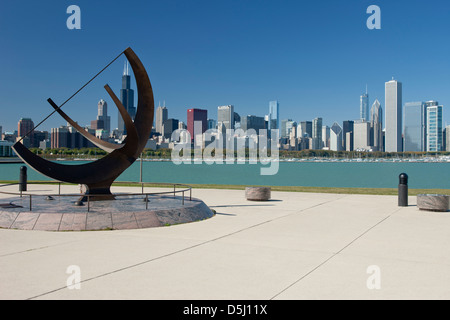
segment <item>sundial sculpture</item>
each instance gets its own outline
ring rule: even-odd
[[[144,149],[151,132],[154,114],[154,98],[150,80],[144,67],[140,60],[130,47],[121,53],[125,55],[131,66],[136,80],[138,101],[134,122],[123,105],[108,85],[104,87],[117,107],[125,125],[127,136],[123,144],[113,144],[99,139],[86,131],[61,110],[62,105],[58,107],[51,99],[47,100],[59,114],[87,139],[100,148],[108,152],[106,156],[98,160],[80,165],[66,165],[46,160],[36,155],[26,148],[20,141],[15,143],[12,147],[18,156],[28,165],[40,173],[55,180],[69,183],[82,184],[86,186],[86,194],[95,195],[90,200],[113,200],[115,196],[111,193],[110,188],[115,179],[134,163]],[[110,63],[117,59],[120,55]]]

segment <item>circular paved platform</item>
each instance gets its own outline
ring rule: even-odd
[[[181,196],[153,195],[149,197],[148,208],[146,209],[145,196],[123,196],[111,201],[101,201],[89,202],[89,212],[87,202],[82,206],[75,206],[76,197],[57,197],[53,200],[47,200],[46,196],[33,196],[31,206],[33,211],[30,211],[30,200],[28,196],[5,199],[0,199],[0,228],[28,230],[63,231],[106,230],[133,229],[157,227],[191,222],[211,218],[214,214],[204,202],[193,197],[191,201],[185,197],[184,204]]]

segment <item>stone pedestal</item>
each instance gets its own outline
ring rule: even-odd
[[[270,199],[271,195],[271,188],[269,187],[246,187],[245,192],[246,199],[250,201],[267,201]]]
[[[418,195],[417,196],[417,205],[420,210],[432,211],[445,212],[449,211],[449,202],[450,196],[446,195],[436,194],[420,194]]]

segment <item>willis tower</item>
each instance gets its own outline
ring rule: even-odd
[[[120,91],[120,100],[123,105],[134,122],[136,112],[136,108],[134,106],[134,91],[130,87],[131,77],[129,73],[129,67],[128,62],[125,62],[124,70],[122,78],[122,88]],[[126,129],[124,125],[124,122],[119,112],[118,117],[118,130],[120,134],[126,135]]]

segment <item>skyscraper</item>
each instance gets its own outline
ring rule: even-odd
[[[278,101],[274,100],[276,101],[269,101],[268,129],[271,130],[276,129],[280,129],[279,109],[279,105]]]
[[[164,121],[163,126],[163,131],[162,136],[163,134],[164,138],[169,139],[171,138],[173,132],[178,129],[179,123],[180,122],[176,119],[168,119]]]
[[[202,134],[207,130],[208,126],[207,114],[207,110],[206,110],[194,108],[187,110],[187,129],[190,134],[191,138],[191,141],[194,141],[194,131],[195,122],[200,122],[201,124],[201,132],[195,132],[197,134]]]
[[[156,110],[155,129],[156,132],[161,134],[162,136],[163,134],[163,124],[168,118],[168,111],[166,107],[164,106],[158,106],[157,110]]]
[[[108,116],[107,105],[106,101],[105,101],[102,99],[101,99],[98,104],[98,119],[104,121],[104,130],[110,132],[111,128],[110,121],[110,116]]]
[[[281,120],[280,135],[281,138],[286,138],[290,136],[290,132],[295,123],[292,119],[284,119],[286,120]]]
[[[347,121],[343,121],[343,125],[342,127],[343,133],[342,131],[343,146],[343,150],[350,151],[354,150],[353,149],[353,143],[352,146],[347,146],[347,133],[353,132],[354,128],[354,121],[352,120],[345,120]],[[353,140],[351,139],[350,139],[351,141]]]
[[[362,149],[367,151],[371,149],[372,149],[370,138],[370,132],[371,126],[369,122],[365,121],[355,121],[354,123],[353,140],[353,146],[354,150]]]
[[[21,118],[18,123],[18,140],[22,139],[22,143],[27,147],[29,147],[33,146],[34,140],[34,133],[33,128],[34,130],[34,125],[33,121],[29,118]]]
[[[322,135],[322,118],[318,117],[319,118],[315,118],[312,122],[312,149],[319,150],[317,149],[321,149]]]
[[[378,100],[379,99],[376,99],[373,104],[371,108],[370,115],[370,120],[372,128],[373,134],[372,145],[374,150],[377,151],[383,151],[383,142],[382,133],[383,135],[382,129],[383,131],[382,120],[383,118],[381,105]]]
[[[312,121],[302,121],[299,126],[301,127],[298,129],[297,136],[299,138],[311,138],[312,136]]]
[[[216,129],[216,120],[212,119],[208,118],[210,119],[207,119],[207,129]]]
[[[442,111],[443,107],[438,105],[437,101],[430,101],[426,103],[427,107],[426,108],[427,113],[426,118],[427,146],[427,151],[442,151],[443,142]]]
[[[217,119],[218,127],[219,132],[223,132],[225,134],[227,129],[234,129],[234,106],[232,105],[228,105],[226,106],[219,106],[218,109],[218,115]]]
[[[385,83],[385,152],[402,152],[403,148],[402,147],[402,83],[395,80],[390,81]]]
[[[360,96],[360,120],[367,121],[369,120],[369,96],[367,90],[367,86],[366,88],[366,92]]]
[[[91,129],[98,130],[98,129],[102,129],[109,133],[110,129],[110,116],[107,115],[107,103],[102,98],[98,103],[98,112],[97,119],[93,121],[91,121]]]
[[[342,146],[342,129],[340,125],[336,122],[335,121],[330,129],[330,150],[336,151],[340,151],[343,149]]]
[[[134,106],[134,90],[131,89],[131,77],[129,73],[129,67],[128,62],[125,62],[124,70],[122,78],[122,88],[120,91],[120,100],[123,105],[132,119],[133,121],[136,113],[136,109]],[[124,122],[119,112],[118,117],[118,130],[120,134],[126,134],[126,129],[124,125]]]
[[[426,147],[426,106],[424,102],[418,101],[420,102],[408,102],[404,104],[404,151],[409,151],[416,152],[425,151]]]
[[[330,127],[323,125],[322,128],[322,142],[321,147],[324,148],[329,148],[330,131]]]
[[[445,151],[450,151],[450,125],[447,125],[445,129],[446,146]]]
[[[246,131],[250,129],[254,129],[258,135],[260,129],[266,129],[265,126],[265,121],[263,117],[259,117],[254,115],[247,115],[249,116],[245,116],[241,117],[241,129],[245,131]]]

